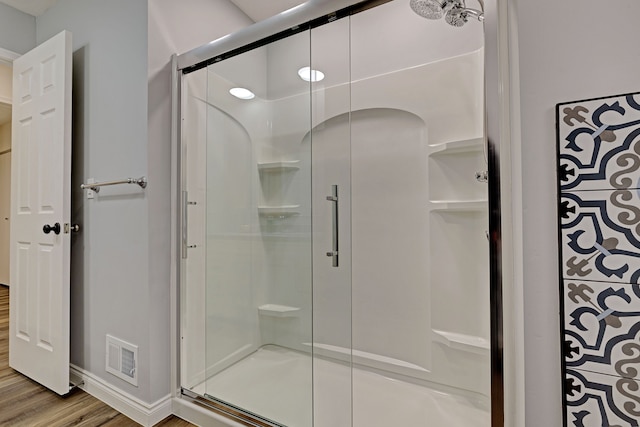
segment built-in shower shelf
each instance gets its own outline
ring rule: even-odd
[[[286,218],[300,214],[299,209],[301,205],[282,205],[280,206],[258,206],[258,211],[260,216],[271,218]]]
[[[284,317],[296,317],[301,308],[282,305],[274,304],[266,304],[258,307],[258,311],[260,315],[283,318]]]
[[[456,212],[479,212],[486,211],[488,208],[487,200],[469,200],[465,201],[449,200],[433,200],[429,203],[431,211]]]
[[[281,172],[294,171],[299,170],[299,160],[294,160],[290,161],[265,162],[258,163],[258,167],[259,171],[264,172]]]
[[[433,333],[434,340],[445,345],[450,348],[483,355],[488,353],[490,349],[490,344],[488,340],[482,337],[463,334],[448,331],[436,330],[434,328]]]
[[[484,138],[473,138],[475,139],[457,140],[439,144],[429,145],[430,155],[446,154],[455,154],[459,153],[479,151],[483,150],[484,142]]]

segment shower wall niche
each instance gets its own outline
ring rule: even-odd
[[[455,29],[442,22],[426,23],[401,2],[393,1],[361,13],[318,26],[218,62],[184,76],[182,108],[183,207],[187,215],[187,256],[181,268],[181,387],[200,396],[250,413],[275,426],[365,426],[414,425],[427,417],[436,425],[489,426],[489,309],[487,219],[487,183],[475,178],[485,172],[482,27]],[[306,66],[324,72],[324,80],[304,81],[296,72]],[[228,92],[237,86],[251,90],[252,99],[237,99]],[[421,41],[440,38],[445,31],[449,42],[430,48]],[[382,22],[398,24],[392,34],[380,30]]]

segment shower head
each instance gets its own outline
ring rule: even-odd
[[[454,8],[447,12],[445,16],[445,22],[455,27],[462,27],[468,20],[463,8]]]
[[[478,10],[466,8],[465,0],[410,0],[410,6],[415,13],[424,18],[436,20],[445,17],[445,21],[452,26],[459,27],[463,26],[468,20],[469,16],[474,17],[480,21],[483,21],[484,15],[482,10]],[[484,4],[483,0],[478,0],[482,9],[484,9]]]
[[[415,13],[427,19],[440,19],[445,15],[446,11],[455,5],[459,4],[459,0],[410,0],[410,6]]]
[[[484,21],[484,14],[480,11],[473,9],[466,8],[462,7],[454,7],[447,12],[445,16],[445,21],[449,24],[455,27],[461,27],[468,22],[469,15],[475,18],[479,21]]]

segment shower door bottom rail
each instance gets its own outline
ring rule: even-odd
[[[209,410],[230,419],[252,427],[288,427],[286,426],[264,418],[244,410],[231,404],[206,394],[202,395],[193,392],[185,388],[181,388],[181,392],[182,398],[194,404]]]

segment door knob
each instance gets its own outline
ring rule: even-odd
[[[56,235],[60,234],[60,232],[61,228],[59,223],[56,223],[52,226],[45,224],[43,227],[43,231],[45,234],[49,234],[52,230]]]

